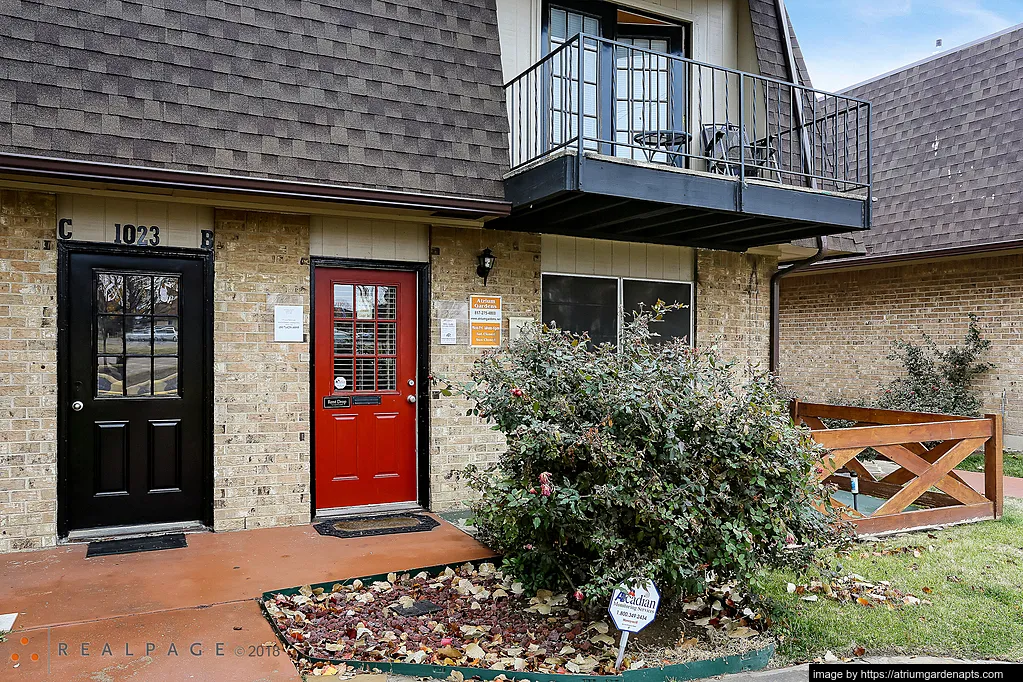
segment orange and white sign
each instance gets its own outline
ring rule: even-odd
[[[502,301],[500,296],[480,295],[470,295],[469,313],[470,333],[470,347],[500,347],[501,343],[502,313]]]

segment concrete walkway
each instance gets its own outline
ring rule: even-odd
[[[1007,476],[1003,476],[1003,493],[1005,497],[1018,498],[1023,498],[1023,478]],[[956,470],[956,472],[963,480],[975,490],[983,494],[984,490],[984,473],[980,472],[973,472]]]
[[[18,612],[14,630],[0,646],[0,680],[103,680],[180,680],[297,681],[301,679],[287,655],[259,645],[277,642],[255,599],[264,591],[447,563],[458,563],[493,555],[487,548],[444,521],[439,527],[428,532],[349,539],[321,536],[310,526],[187,535],[188,548],[85,559],[86,545],[66,545],[53,549],[0,556],[0,614]]]

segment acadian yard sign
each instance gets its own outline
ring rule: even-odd
[[[652,581],[639,581],[635,586],[628,590],[616,589],[613,594],[609,608],[609,613],[614,623],[619,630],[633,633],[638,632],[655,619],[660,597]]]
[[[639,580],[627,589],[616,589],[613,593],[609,607],[609,613],[615,625],[622,633],[618,655],[615,668],[620,668],[628,639],[629,634],[638,632],[655,619],[660,597],[659,593],[651,580]]]
[[[470,334],[470,347],[500,347],[501,343],[502,315],[502,301],[500,296],[479,295],[475,294],[470,296],[469,314]]]

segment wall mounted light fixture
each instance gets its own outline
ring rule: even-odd
[[[483,279],[484,286],[486,286],[488,277],[496,262],[496,258],[490,248],[486,248],[479,254],[478,258],[477,275]]]

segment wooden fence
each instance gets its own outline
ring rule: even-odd
[[[820,479],[847,491],[851,486],[850,476],[835,474],[841,469],[858,474],[860,493],[885,500],[873,514],[866,516],[832,498],[831,504],[841,509],[843,516],[854,523],[857,533],[870,535],[950,523],[1001,518],[1003,505],[1002,460],[1002,415],[988,415],[978,418],[809,403],[793,401],[790,407],[794,424],[807,424],[814,439],[830,451],[821,463]],[[980,447],[985,453],[984,493],[976,492],[953,469]],[[858,458],[871,449],[879,458],[895,463],[899,468],[883,476],[875,476]],[[828,428],[824,420],[843,420],[854,424],[850,427]],[[906,511],[912,504],[920,509]]]

